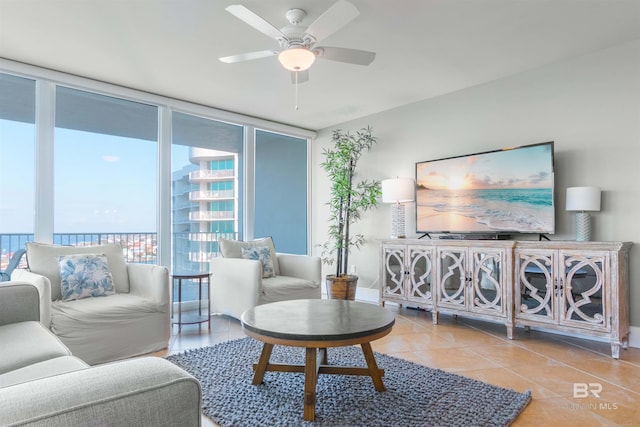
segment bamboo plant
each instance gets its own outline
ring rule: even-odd
[[[321,166],[328,174],[331,184],[331,196],[328,205],[330,210],[328,234],[330,239],[322,246],[322,260],[329,265],[336,263],[335,277],[342,277],[347,275],[348,261],[351,249],[361,247],[365,240],[363,234],[352,234],[351,225],[361,219],[362,213],[377,206],[381,191],[380,181],[371,181],[367,180],[357,181],[356,176],[357,165],[363,152],[369,151],[376,142],[376,138],[372,134],[371,126],[358,131],[354,134],[348,131],[333,130],[332,137],[333,148],[322,150],[325,159]]]

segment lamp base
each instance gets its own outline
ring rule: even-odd
[[[396,203],[391,206],[391,238],[405,238],[405,209],[404,204]]]
[[[591,219],[590,215],[586,212],[578,212],[576,215],[576,241],[591,241]]]

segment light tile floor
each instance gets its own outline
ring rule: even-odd
[[[621,350],[620,360],[610,358],[610,346],[605,343],[534,331],[528,332],[518,329],[514,340],[507,340],[504,325],[444,315],[440,315],[440,323],[433,326],[431,314],[423,311],[403,309],[388,303],[387,307],[397,313],[396,323],[391,334],[372,343],[373,350],[522,392],[532,390],[533,400],[515,421],[514,426],[640,426],[640,349]],[[211,345],[228,340],[245,337],[237,320],[224,316],[212,316],[211,332],[206,326],[184,325],[180,334],[174,325],[168,353],[173,354],[189,349]],[[598,397],[574,398],[574,383],[599,384],[603,387]],[[203,425],[212,427],[211,421],[203,418]]]

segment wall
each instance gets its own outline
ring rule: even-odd
[[[554,240],[575,240],[573,213],[565,211],[565,188],[575,186],[599,186],[603,189],[602,211],[593,214],[594,240],[635,242],[631,254],[631,324],[640,327],[640,41],[622,45],[461,91],[384,112],[322,130],[315,141],[313,150],[313,217],[312,238],[314,245],[326,241],[328,179],[320,167],[322,148],[329,144],[330,131],[337,128],[355,130],[370,124],[379,141],[372,151],[361,158],[360,178],[383,179],[397,176],[413,178],[415,162],[506,147],[555,140],[556,192],[556,234],[550,237]],[[360,277],[360,286],[378,288],[378,239],[388,237],[390,232],[390,205],[381,205],[377,210],[365,213],[364,219],[353,227],[367,236],[368,244],[350,258]],[[413,238],[415,206],[409,204],[407,211],[407,235]]]

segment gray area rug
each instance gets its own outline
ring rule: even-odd
[[[531,399],[530,392],[520,393],[378,353],[374,354],[379,367],[385,369],[383,380],[387,391],[376,392],[370,378],[362,376],[320,375],[318,379],[316,405],[316,421],[310,422],[302,420],[304,377],[302,373],[266,372],[263,385],[252,386],[253,371],[252,365],[257,362],[262,348],[262,343],[251,338],[243,338],[170,356],[166,358],[194,375],[201,383],[203,390],[203,413],[222,427],[261,426],[502,426],[509,426]],[[366,366],[361,347],[334,347],[328,350],[329,362],[337,365]],[[304,348],[276,346],[271,357],[271,363],[304,364]]]

